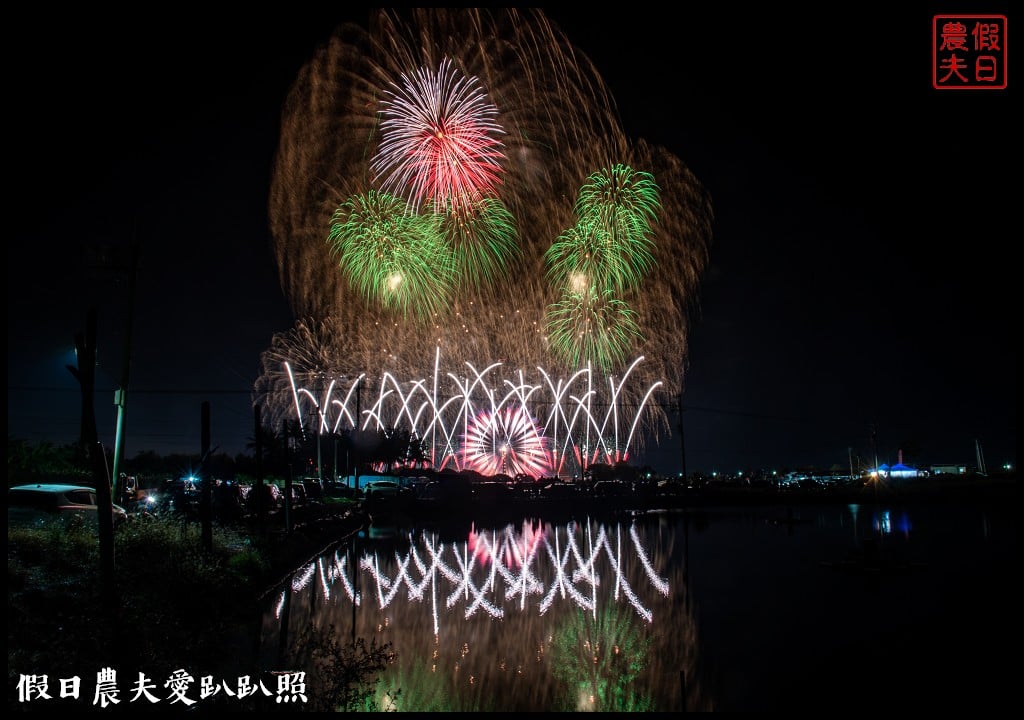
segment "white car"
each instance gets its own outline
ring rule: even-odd
[[[388,480],[378,480],[369,482],[363,486],[364,497],[370,500],[381,500],[394,498],[408,494],[408,490],[400,486],[397,482]]]
[[[35,524],[54,519],[68,520],[77,516],[84,518],[88,522],[96,523],[97,502],[95,488],[70,484],[44,483],[11,487],[8,492],[8,525],[27,524]],[[115,528],[127,520],[127,511],[122,507],[113,503],[113,518]]]

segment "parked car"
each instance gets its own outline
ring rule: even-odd
[[[547,499],[557,499],[562,500],[580,497],[580,483],[568,483],[555,480],[542,486],[539,493],[540,497]]]
[[[200,492],[195,480],[191,477],[165,480],[156,491],[149,493],[154,499],[149,509],[155,512],[162,513],[168,512],[195,515],[198,511]]]
[[[71,484],[46,483],[15,486],[8,490],[8,525],[38,524],[55,519],[69,521],[76,517],[81,518],[88,522],[95,523],[98,509],[95,488]],[[116,527],[127,521],[127,511],[121,506],[113,503],[112,510],[114,525]]]
[[[508,482],[503,480],[495,481],[488,481],[472,484],[472,496],[475,501],[492,504],[506,502],[513,498],[513,491],[510,485],[511,477]]]
[[[306,492],[306,502],[323,503],[325,499],[325,494],[322,482],[318,478],[312,477],[310,478],[303,478],[302,483]]]
[[[283,502],[283,494],[276,484],[269,482],[264,482],[257,486],[261,489],[262,495],[254,488],[250,488],[245,497],[246,509],[249,512],[256,512],[258,508],[257,505],[258,496],[262,502],[262,512],[273,512],[279,510]]]
[[[294,508],[299,508],[305,506],[308,500],[307,486],[303,482],[297,481],[290,482],[291,500],[291,506]]]
[[[632,490],[631,486],[627,483],[617,480],[603,480],[595,482],[590,491],[590,495],[594,497],[624,497],[631,494]]]
[[[245,495],[241,485],[234,481],[225,481],[217,480],[213,488],[213,502],[214,514],[217,519],[230,522],[240,519],[245,513]]]
[[[389,480],[378,480],[369,482],[363,486],[364,497],[369,501],[389,499],[393,499],[405,496],[410,494],[408,489],[400,486],[397,482]]]

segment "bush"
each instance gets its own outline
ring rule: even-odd
[[[318,694],[312,697],[308,709],[315,712],[349,712],[395,710],[401,690],[395,689],[378,697],[377,690],[379,677],[396,658],[390,643],[378,644],[374,638],[368,644],[364,638],[357,638],[354,643],[339,639],[335,626],[331,625],[324,631],[310,626],[305,629],[291,646],[290,658],[297,666],[304,667],[310,685],[318,688]]]
[[[100,592],[97,536],[86,529],[54,523],[37,529],[8,528],[8,653],[9,673],[40,673],[66,677],[118,665],[143,670],[152,676],[168,673],[186,663],[207,675],[228,662],[237,663],[237,655],[231,652],[231,645],[250,638],[258,618],[255,586],[250,571],[263,569],[258,553],[238,533],[215,527],[213,553],[203,552],[200,526],[171,519],[156,518],[127,525],[115,534],[116,576],[116,603],[103,603]]]

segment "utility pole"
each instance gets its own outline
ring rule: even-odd
[[[362,375],[357,380],[357,404],[356,421],[353,430],[353,463],[354,485],[354,490],[358,491],[359,487],[359,464],[358,441],[359,426],[361,417],[361,399]]]
[[[317,441],[317,477],[322,486],[323,481],[322,464],[322,431],[324,422],[323,413],[318,406]]]
[[[126,330],[124,342],[121,385],[115,393],[115,402],[117,413],[112,477],[114,490],[112,496],[114,502],[122,502],[125,488],[120,476],[124,461],[125,446],[124,433],[126,409],[130,370],[134,312],[135,308],[135,292],[140,252],[140,244],[136,238],[130,245],[130,259],[128,273],[127,308]]]
[[[333,469],[330,483],[330,487],[333,488],[337,481],[339,475],[338,468],[338,437],[336,432],[332,432],[333,446]]]
[[[263,432],[261,418],[261,405],[257,402],[254,406],[254,435],[256,472],[255,485],[251,491],[256,493],[255,500],[257,531],[257,536],[262,536],[263,530],[262,496],[263,476]]]
[[[212,552],[213,547],[212,534],[213,494],[213,481],[210,470],[210,401],[202,401],[201,408],[201,498],[200,504],[201,516],[201,541],[204,548],[207,552]]]
[[[683,415],[684,412],[682,391],[679,395],[679,423],[680,439],[681,461],[682,474],[684,485],[688,484],[684,428]]]
[[[288,447],[287,424],[287,420],[282,420],[285,434],[285,440],[287,464],[287,473],[285,477],[285,482],[283,504],[284,522],[286,534],[291,534],[291,493],[293,469],[292,460],[292,456]],[[302,439],[301,416],[298,421],[300,425],[300,433],[299,438]]]
[[[98,439],[94,404],[97,314],[95,308],[90,308],[87,313],[86,330],[75,334],[77,366],[65,366],[79,383],[82,397],[81,431],[80,442],[88,452],[97,499],[97,529],[99,538],[101,593],[106,607],[113,607],[115,595],[115,551],[110,478],[107,473],[103,449]]]
[[[876,500],[878,493],[878,489],[881,479],[878,464],[877,437],[877,427],[874,422],[871,425],[871,435],[874,460],[874,489]]]

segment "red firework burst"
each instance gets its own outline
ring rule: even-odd
[[[487,99],[476,78],[463,76],[446,57],[435,74],[430,68],[422,68],[410,75],[403,75],[401,85],[393,84],[393,89],[382,103],[381,141],[372,166],[384,190],[403,197],[417,210],[425,203],[432,203],[436,211],[463,213],[484,197],[494,196],[501,181],[503,145],[499,138],[505,131],[495,120],[499,110]]]

